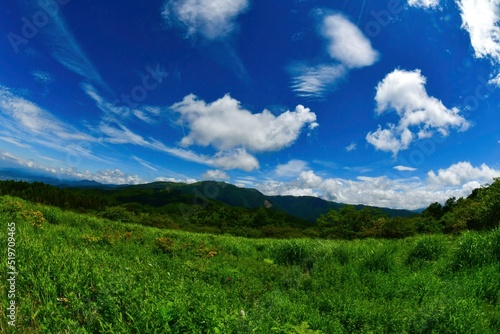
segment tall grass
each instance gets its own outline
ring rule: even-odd
[[[17,229],[16,259],[18,264],[16,331],[10,327],[5,316],[0,319],[0,332],[41,333],[497,333],[500,326],[500,257],[500,230],[483,233],[466,232],[454,238],[442,235],[416,237],[400,240],[357,240],[353,241],[248,239],[228,236],[217,236],[151,228],[140,225],[123,224],[37,205],[4,196],[0,201],[0,249],[6,250],[7,223],[15,220]],[[2,261],[0,309],[4,315],[7,305],[6,261]]]

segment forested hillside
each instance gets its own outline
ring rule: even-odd
[[[213,182],[201,182],[193,185],[163,182],[136,186],[126,186],[110,188],[61,188],[37,182],[0,181],[0,194],[15,196],[35,202],[118,221],[164,228],[252,237],[276,237],[280,238],[299,237],[350,239],[371,237],[380,238],[401,238],[424,233],[457,233],[463,230],[479,230],[492,229],[500,224],[500,179],[496,178],[491,185],[476,189],[466,198],[451,198],[443,204],[433,203],[421,213],[409,215],[409,211],[384,210],[377,208],[334,203],[311,197],[265,196],[253,189],[243,189],[223,183]],[[316,220],[304,219],[305,216],[317,216]]]

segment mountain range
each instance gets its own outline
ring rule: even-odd
[[[283,212],[308,221],[313,222],[321,215],[332,209],[337,210],[347,204],[328,201],[317,197],[307,196],[268,196],[255,189],[249,188],[241,188],[229,183],[213,181],[202,181],[194,183],[158,182],[136,185],[107,185],[87,180],[78,180],[58,179],[14,169],[5,169],[0,171],[0,179],[7,180],[19,180],[44,183],[62,188],[92,188],[108,192],[115,193],[122,203],[133,202],[144,204],[155,203],[155,207],[168,203],[173,199],[183,198],[183,201],[198,204],[208,203],[210,201],[217,201],[231,206],[254,209],[262,207]],[[368,208],[374,208],[382,211],[390,217],[398,216],[407,217],[415,215],[416,211],[374,207],[362,205],[355,205],[357,209]]]

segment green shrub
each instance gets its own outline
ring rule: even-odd
[[[390,247],[384,246],[386,247],[378,247],[374,249],[371,249],[364,253],[364,257],[362,260],[362,268],[369,271],[376,271],[389,272],[392,268],[394,264],[394,260],[393,256],[394,250]]]
[[[418,239],[414,247],[410,251],[406,260],[407,264],[412,264],[423,261],[434,261],[438,260],[441,255],[446,251],[446,245],[444,240],[442,236],[425,236]]]
[[[309,246],[307,242],[300,240],[292,240],[279,243],[276,248],[272,251],[274,259],[277,264],[288,265],[297,265],[301,266],[305,269],[311,270],[314,264],[314,255],[312,250]]]
[[[156,238],[156,246],[161,252],[172,255],[174,252],[175,246],[175,242],[173,239],[166,237],[159,237],[161,238]]]
[[[466,232],[458,239],[457,244],[458,244],[452,258],[451,267],[454,272],[463,269],[469,269],[484,266],[492,263],[496,261],[497,255],[493,253],[493,246],[492,244],[485,235],[478,233],[470,232]]]

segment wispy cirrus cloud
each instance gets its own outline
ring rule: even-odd
[[[306,66],[302,64],[297,66],[292,67],[291,72],[296,73],[292,80],[291,88],[298,96],[303,97],[316,98],[320,99],[331,90],[332,90],[339,81],[346,75],[347,71],[345,67],[339,64],[331,65]]]
[[[239,148],[218,152],[211,156],[199,154],[193,151],[181,148],[168,146],[160,141],[153,138],[146,138],[137,134],[119,122],[115,120],[100,123],[96,130],[101,135],[100,139],[104,142],[114,144],[130,144],[169,154],[178,158],[188,161],[224,169],[241,169],[246,171],[250,171],[260,167],[256,158],[248,153],[245,149]]]
[[[69,70],[76,74],[108,91],[111,91],[92,62],[88,57],[68,26],[64,18],[61,10],[50,11],[50,18],[45,26],[40,30],[47,40],[53,58]],[[33,8],[39,10],[39,2],[32,1]],[[43,78],[47,78],[44,74]]]
[[[134,103],[138,106],[134,107],[126,105],[119,105],[117,101],[110,102],[99,93],[95,87],[87,83],[81,85],[83,90],[95,103],[98,108],[103,112],[105,118],[111,118],[126,119],[133,116],[142,121],[151,124],[156,122],[160,116],[162,109],[161,107]]]
[[[415,171],[418,169],[416,168],[400,165],[396,165],[398,166],[394,166],[393,168],[399,171]]]
[[[163,13],[163,17],[169,22],[177,24],[184,28],[188,37],[196,35],[200,35],[207,39],[212,40],[223,39],[232,33],[237,27],[236,19],[249,8],[250,0],[213,0],[209,1],[195,0],[170,0],[165,3]]]
[[[291,83],[291,88],[298,96],[319,99],[335,88],[339,81],[346,77],[350,70],[363,67],[370,66],[378,60],[379,54],[376,50],[372,48],[370,40],[366,37],[360,29],[341,14],[333,14],[324,16],[319,28],[320,35],[325,39],[327,53],[333,62],[316,65],[304,64],[294,65],[290,67],[290,71],[293,77]]]
[[[62,145],[64,141],[96,141],[96,139],[90,135],[84,133],[77,130],[73,127],[59,120],[52,114],[35,103],[13,93],[6,87],[0,86],[0,116],[4,130],[9,133],[16,134],[24,140],[41,138],[49,141],[52,139]]]
[[[134,155],[132,155],[132,158],[136,161],[141,165],[153,171],[157,172],[158,170],[158,169],[154,167],[148,162]]]
[[[40,70],[37,70],[32,72],[32,75],[35,81],[40,83],[47,84],[54,82],[54,77],[48,72]]]
[[[0,136],[0,140],[2,140],[18,147],[23,148],[31,148],[33,147],[27,144],[23,143],[17,139],[16,139],[9,137],[4,136]]]

